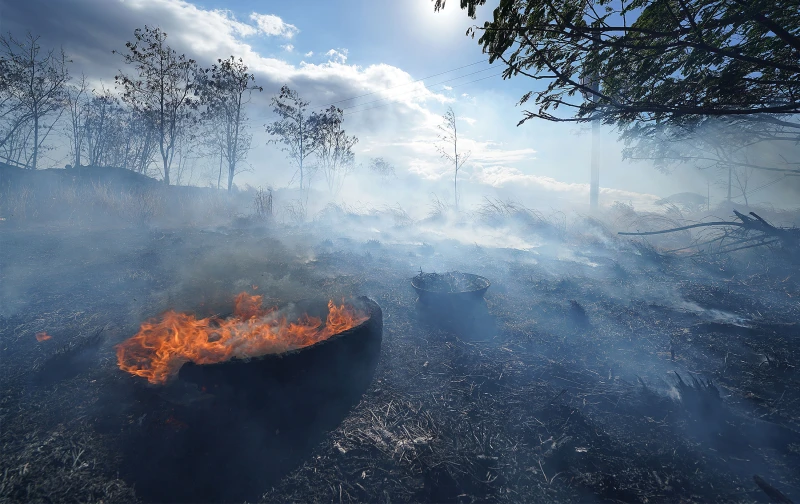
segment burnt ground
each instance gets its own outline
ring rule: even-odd
[[[128,475],[131,464],[158,465],[153,459],[131,460],[124,447],[129,436],[178,436],[188,426],[168,412],[110,408],[127,377],[116,367],[113,346],[135,333],[140,322],[170,307],[202,314],[225,312],[236,292],[257,288],[269,304],[315,296],[367,295],[383,309],[384,333],[378,369],[358,403],[300,446],[291,445],[279,469],[250,482],[249,501],[278,502],[767,502],[772,498],[755,483],[754,476],[790,498],[800,500],[800,390],[797,371],[800,335],[797,268],[763,248],[709,259],[664,258],[611,239],[560,237],[535,252],[472,246],[444,239],[423,244],[336,237],[323,224],[316,228],[260,228],[215,230],[143,230],[8,229],[0,231],[2,278],[0,330],[0,502],[125,502],[157,500],[158,495]],[[451,317],[419,307],[408,280],[421,270],[477,272],[493,281],[484,302]],[[178,500],[186,487],[204,485],[186,474],[184,480],[164,481],[163,500]],[[42,331],[52,339],[36,341]]]

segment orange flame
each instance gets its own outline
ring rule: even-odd
[[[191,314],[168,311],[158,320],[151,320],[142,324],[137,334],[116,347],[119,368],[136,376],[145,377],[151,384],[163,384],[176,375],[184,363],[209,364],[226,361],[234,357],[247,358],[282,352],[311,345],[363,323],[368,317],[351,306],[344,304],[336,306],[331,299],[328,304],[329,313],[325,324],[319,318],[302,315],[296,322],[290,322],[275,308],[265,309],[261,307],[262,297],[241,292],[235,299],[234,315],[227,319],[212,317],[198,319]]]
[[[51,336],[45,332],[40,332],[35,335],[37,342],[41,342],[49,340],[53,337]]]

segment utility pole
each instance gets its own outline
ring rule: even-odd
[[[599,126],[599,121],[596,119],[592,119],[592,135],[591,158],[590,200],[590,208],[594,211],[598,209],[599,199],[599,162],[600,148],[598,136]]]
[[[728,178],[727,197],[727,201],[729,205],[731,202],[732,196],[731,192],[732,182],[732,166],[729,166],[728,171]]]
[[[599,130],[599,120],[596,118],[597,110],[595,107],[592,111],[592,124],[591,167],[590,190],[590,210],[597,211],[599,204],[599,182],[600,144],[598,136]],[[593,93],[589,98],[593,104],[599,100],[599,90],[600,86],[598,73],[595,71],[591,74],[590,86]],[[599,42],[599,33],[595,32],[592,35],[593,46],[596,48]]]

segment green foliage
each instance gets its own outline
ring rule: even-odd
[[[555,121],[589,121],[595,119],[620,126],[642,121],[686,124],[704,117],[761,114],[798,114],[800,108],[800,0],[595,0],[501,0],[493,15],[493,20],[470,30],[471,34],[480,33],[479,41],[492,62],[499,60],[506,64],[505,78],[521,75],[548,82],[546,88],[523,95],[522,104],[532,99],[539,109],[526,112],[520,124],[534,117]],[[461,0],[461,7],[474,17],[476,7],[485,4],[485,0]],[[444,6],[444,0],[434,0],[437,11]]]

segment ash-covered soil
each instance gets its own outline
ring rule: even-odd
[[[369,296],[383,308],[384,331],[380,359],[373,381],[357,404],[309,446],[296,447],[280,470],[263,474],[246,500],[271,502],[766,502],[782,497],[800,499],[800,389],[797,371],[800,335],[800,291],[796,266],[764,249],[705,259],[662,258],[612,238],[556,237],[534,250],[495,249],[448,239],[415,241],[413,229],[367,237],[337,236],[329,225],[261,228],[215,230],[84,230],[43,228],[1,231],[0,380],[0,502],[128,502],[158,499],[127,475],[125,440],[135,435],[179,436],[185,426],[168,412],[112,408],[128,377],[117,368],[113,346],[136,333],[139,323],[170,308],[202,314],[224,313],[236,293],[256,289],[268,305],[312,297]],[[409,280],[420,272],[470,271],[492,281],[484,302],[449,317],[420,307]],[[182,481],[163,481],[165,487],[203,486],[189,475]]]

